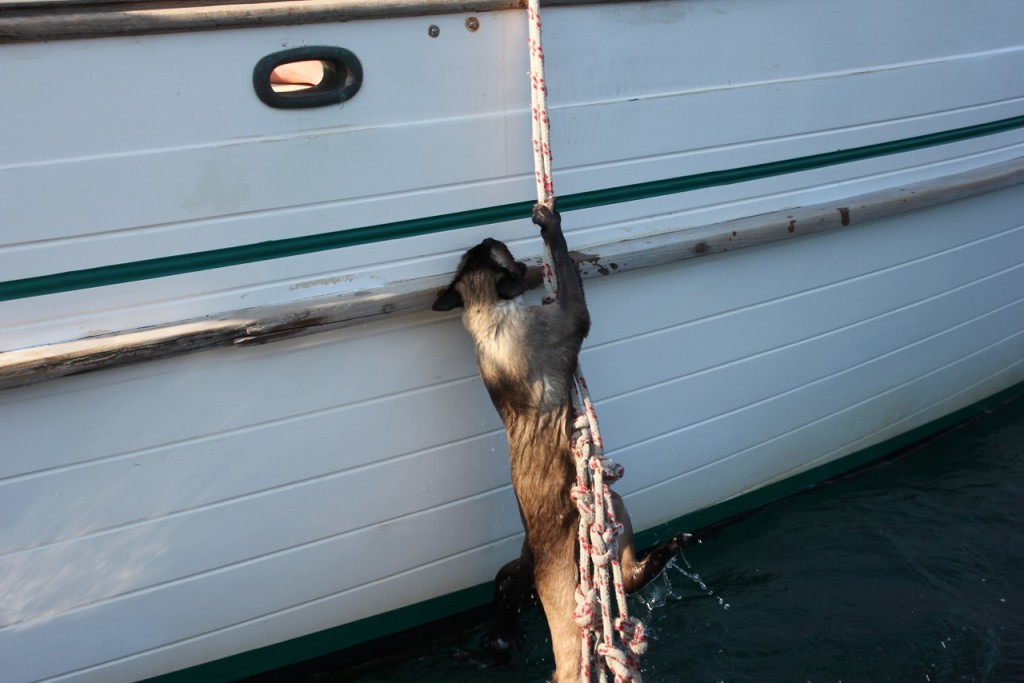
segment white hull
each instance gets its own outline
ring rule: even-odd
[[[509,241],[515,254],[535,258],[540,244],[529,221],[513,220],[218,268],[0,300],[0,379],[17,376],[0,395],[0,651],[5,681],[132,682],[346,625],[485,584],[521,543],[502,430],[477,375],[471,344],[457,317],[424,312],[422,292],[449,274],[463,249],[490,235]],[[620,485],[637,529],[649,529],[890,440],[1024,382],[1023,127],[948,142],[564,213],[570,246],[602,257],[585,282],[594,324],[582,356],[610,455],[627,469]],[[211,32],[0,45],[0,63],[23,65],[4,86],[34,96],[0,103],[0,285],[27,278],[514,204],[532,196],[524,15],[506,11],[481,13],[479,31],[466,31],[465,14]],[[723,1],[553,7],[544,14],[557,192],[560,196],[824,154],[1015,119],[1024,112],[1024,8],[1013,2],[747,2]],[[232,311],[301,310],[308,301],[366,301],[412,282],[421,294],[405,315],[376,311],[372,322],[334,319],[342,328],[245,348],[222,344],[132,365],[95,351],[104,338],[151,326],[231,326]],[[245,82],[255,61],[285,44],[341,44],[359,55],[367,75],[362,91],[344,106],[293,112],[266,109]],[[838,227],[798,222],[785,238],[737,250],[725,243],[812,205],[834,215]],[[120,100],[101,98],[88,74],[105,73],[114,63],[133,86]],[[45,365],[73,339],[92,373]],[[891,208],[901,190],[937,196],[907,212]],[[76,73],[58,93],[39,86],[58,64]],[[682,259],[663,247],[717,226]],[[1003,180],[978,187],[960,180],[989,170]],[[889,197],[885,212],[848,200]],[[339,635],[338,646],[359,642],[355,626]],[[609,257],[617,248],[651,267]],[[909,29],[926,12],[931,30]]]

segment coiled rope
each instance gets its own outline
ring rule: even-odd
[[[574,418],[572,442],[576,465],[576,481],[571,494],[580,514],[578,533],[579,549],[579,580],[576,591],[575,621],[580,625],[582,639],[580,661],[581,679],[590,683],[597,668],[598,681],[606,683],[610,671],[616,683],[641,682],[640,657],[648,648],[643,622],[629,616],[627,606],[617,539],[623,528],[615,517],[609,485],[623,475],[623,468],[605,457],[595,410],[579,364],[575,372]],[[528,0],[528,9],[532,120],[532,134],[538,202],[554,199],[549,138],[549,125],[539,9],[539,0]],[[549,246],[545,241],[543,271],[546,290],[552,298],[558,290]],[[611,595],[613,589],[615,594],[614,606]]]

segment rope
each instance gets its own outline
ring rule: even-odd
[[[591,683],[596,668],[599,682],[605,683],[610,672],[616,683],[641,682],[640,657],[646,650],[646,636],[643,623],[628,614],[617,539],[623,528],[615,518],[609,485],[623,475],[623,468],[605,457],[596,414],[581,368],[577,365],[575,376],[573,437],[572,442],[576,465],[576,481],[571,494],[580,514],[578,531],[579,551],[579,580],[576,591],[575,619],[581,630],[580,678]],[[540,203],[554,198],[546,91],[539,8],[539,0],[528,0],[529,41],[533,143],[537,194]],[[543,273],[548,296],[553,297],[558,290],[549,246],[545,241]],[[611,597],[613,589],[615,594],[614,606]]]

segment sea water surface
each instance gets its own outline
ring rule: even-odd
[[[722,528],[686,554],[630,604],[632,613],[644,619],[652,636],[642,675],[646,683],[783,682],[1024,682],[1024,399],[1019,399],[887,461],[772,504]],[[346,671],[320,672],[316,681],[476,683],[548,680],[552,667],[542,615],[536,607],[525,614],[527,646],[509,665],[494,665],[477,649],[482,627],[372,665]]]

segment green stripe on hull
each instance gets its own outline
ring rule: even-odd
[[[326,655],[479,607],[489,602],[493,594],[493,585],[490,582],[352,623],[151,679],[146,683],[222,683],[258,674]],[[678,532],[700,530],[731,519],[825,481],[862,467],[1006,403],[1024,398],[1024,384],[1018,384],[979,402],[876,445],[637,534],[635,541],[637,548],[650,547]]]
[[[11,300],[145,280],[314,253],[364,244],[424,235],[529,217],[533,201],[524,201],[499,206],[301,237],[290,238],[33,277],[0,283],[0,301]],[[715,171],[567,195],[559,198],[559,209],[566,211],[610,205],[799,172],[916,150],[1024,128],[1024,115],[997,121],[883,143],[720,171]]]

